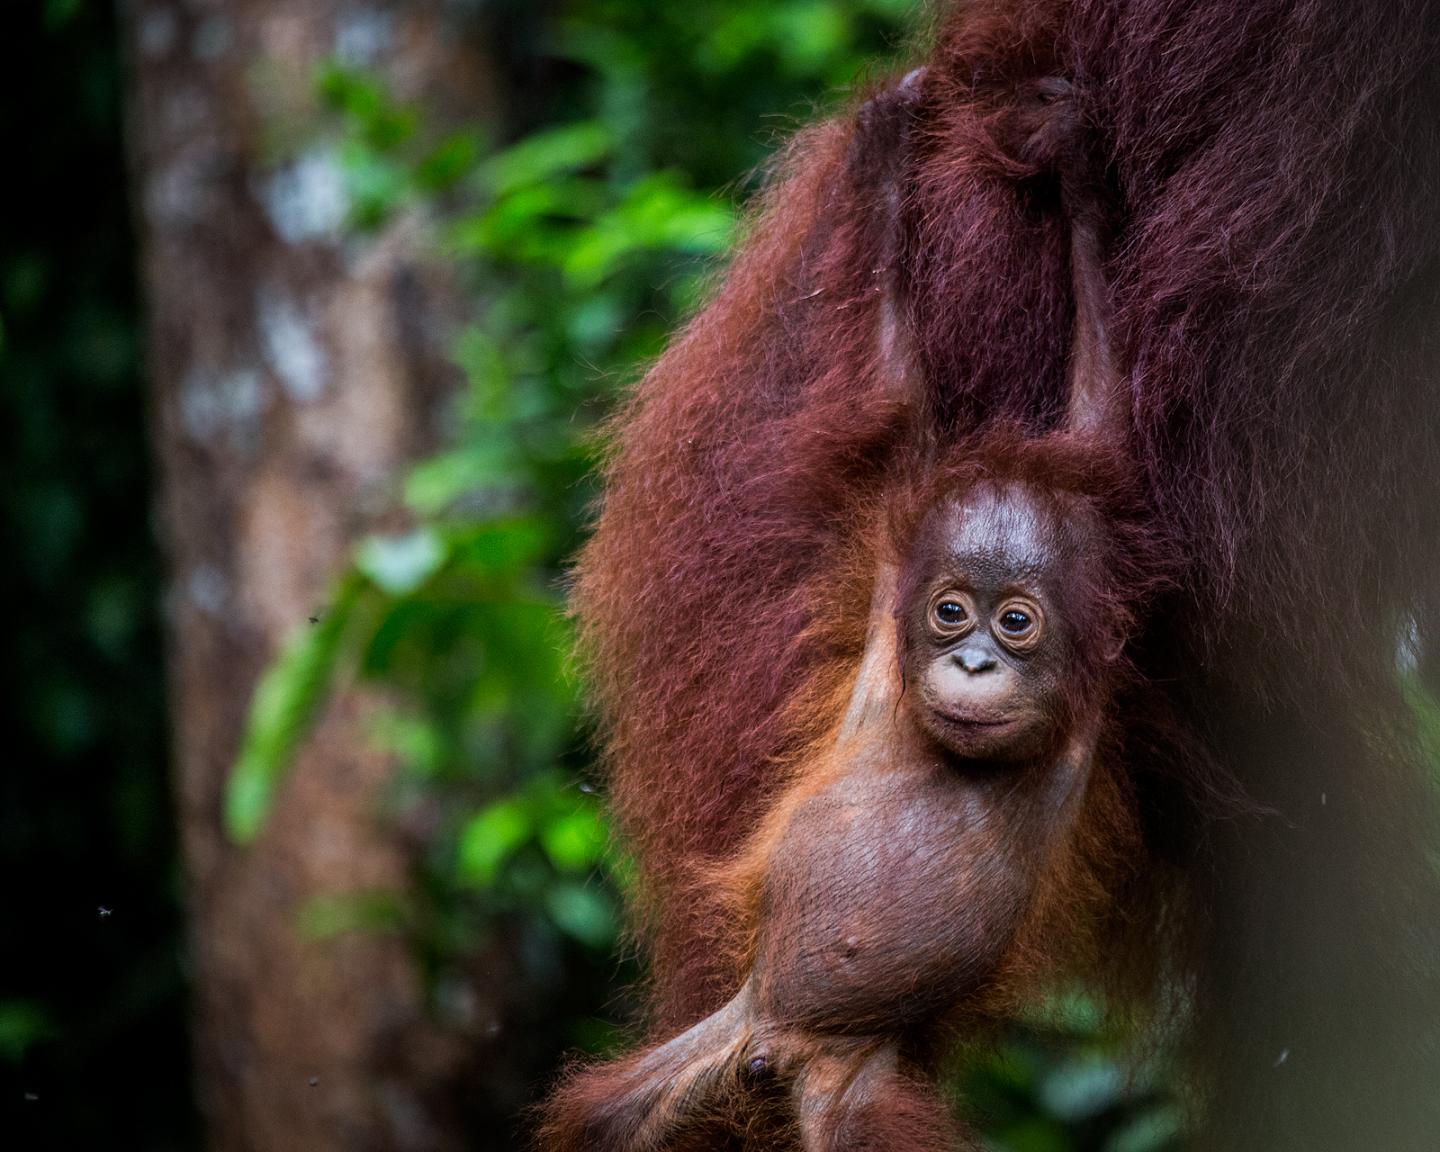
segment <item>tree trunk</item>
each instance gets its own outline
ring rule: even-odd
[[[335,56],[387,76],[396,95],[479,115],[493,114],[488,72],[441,0],[129,0],[125,14],[132,73],[131,137],[142,235],[155,437],[162,473],[162,525],[170,563],[169,660],[179,812],[191,921],[199,1095],[215,1150],[441,1150],[460,1146],[455,1084],[469,1060],[463,1045],[429,1020],[421,974],[407,941],[366,931],[317,940],[302,931],[298,915],[315,898],[405,888],[408,864],[399,836],[377,819],[378,797],[393,766],[366,744],[366,695],[348,690],[333,702],[287,776],[262,838],[246,848],[229,842],[221,825],[222,797],[256,680],[288,635],[318,611],[353,542],[386,512],[398,473],[429,441],[437,404],[449,389],[442,284],[421,259],[417,221],[400,221],[366,242],[342,236],[343,197],[334,155],[322,148],[295,153],[285,134],[313,115],[315,67]]]

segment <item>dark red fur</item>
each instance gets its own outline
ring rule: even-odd
[[[1434,1148],[1438,1144],[1436,894],[1427,856],[1436,836],[1415,734],[1394,673],[1399,638],[1413,630],[1425,672],[1435,660],[1440,342],[1440,10],[1413,0],[1078,0],[959,5],[943,25],[914,93],[914,157],[903,170],[898,240],[853,117],[813,128],[792,145],[730,274],[620,414],[602,515],[580,567],[576,601],[605,728],[615,808],[647,882],[658,1028],[695,1021],[735,990],[712,942],[725,933],[716,908],[693,899],[692,877],[734,851],[765,809],[785,760],[814,736],[808,692],[863,642],[811,626],[818,592],[849,570],[855,533],[908,453],[941,451],[997,419],[1040,434],[1059,421],[1072,305],[1064,224],[1042,171],[1015,144],[1036,79],[1067,76],[1095,140],[1113,206],[1110,271],[1136,460],[1161,534],[1174,548],[1173,585],[1137,655],[1147,674],[1175,685],[1162,714],[1132,724],[1125,748],[1155,874],[1175,878],[1170,896],[1146,912],[1155,940],[1183,941],[1197,1033],[1215,1058],[1204,1091],[1210,1148]],[[898,394],[873,338],[882,301],[876,274],[897,250],[898,298],[925,389],[915,403]],[[1241,788],[1254,815],[1236,818]]]

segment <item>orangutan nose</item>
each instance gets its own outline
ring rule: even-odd
[[[971,674],[979,674],[991,671],[996,667],[996,661],[993,655],[979,647],[965,646],[954,652],[954,660],[967,672]]]

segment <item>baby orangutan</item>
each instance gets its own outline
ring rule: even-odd
[[[835,663],[820,668],[795,704],[799,724],[816,715],[834,719],[793,761],[788,780],[739,857],[710,879],[720,905],[732,910],[735,995],[716,1012],[666,1043],[570,1075],[547,1104],[540,1144],[551,1152],[659,1152],[663,1149],[799,1148],[806,1152],[924,1152],[961,1145],[934,1078],[947,1038],[1004,1018],[1044,979],[1110,962],[1139,851],[1119,720],[1154,698],[1126,658],[1146,601],[1166,569],[1126,451],[1127,403],[1107,337],[1108,297],[1100,259],[1100,212],[1087,182],[1064,85],[1054,81],[1023,111],[1034,120],[1030,143],[1059,157],[1062,198],[1071,227],[1075,323],[1064,430],[1036,437],[991,427],[938,465],[921,450],[875,505],[892,511],[881,524],[855,534],[856,564],[836,564],[830,585],[811,589],[812,628],[837,638]],[[902,391],[916,380],[896,308],[881,309],[879,339]]]
[[[1053,955],[1051,939],[1094,941],[1124,858],[1113,846],[1134,843],[1125,784],[1097,759],[1127,667],[1121,655],[1143,578],[1120,481],[1107,484],[1105,456],[1088,436],[1062,433],[1037,441],[997,436],[927,482],[911,527],[900,527],[904,560],[882,562],[875,579],[865,653],[831,732],[805,756],[745,852],[719,881],[737,909],[743,983],[730,1003],[668,1043],[571,1077],[549,1105],[546,1148],[611,1152],[726,1146],[715,1124],[750,1137],[751,1147],[913,1152],[960,1143],[931,1075],[943,1039],[958,1025],[1002,1017],[1031,984],[1076,957]],[[774,1120],[778,1100],[783,1132],[755,1135]],[[1095,844],[1107,844],[1103,859],[1088,859]]]

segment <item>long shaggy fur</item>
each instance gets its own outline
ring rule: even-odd
[[[1060,420],[1072,301],[1064,230],[1044,174],[1015,147],[1016,115],[1043,76],[1066,77],[1096,143],[1112,210],[1110,267],[1136,459],[1159,526],[1179,558],[1139,656],[1148,674],[1173,684],[1173,715],[1137,729],[1126,757],[1153,871],[1177,878],[1165,914],[1150,912],[1152,937],[1183,941],[1198,1047],[1212,1055],[1201,1098],[1209,1148],[1433,1148],[1440,1128],[1436,889],[1428,855],[1436,836],[1423,762],[1396,666],[1404,643],[1435,668],[1440,499],[1440,214],[1440,7],[1413,0],[986,0],[954,7],[911,89],[913,152],[899,178],[899,229],[860,116],[814,127],[794,143],[724,284],[642,383],[618,419],[602,514],[581,562],[575,600],[604,727],[615,808],[645,876],[659,1029],[700,1019],[734,992],[734,976],[711,943],[726,934],[717,906],[692,899],[694,877],[734,853],[776,792],[783,763],[816,736],[802,701],[825,697],[824,675],[864,644],[812,627],[817,588],[848,577],[854,538],[906,452],[938,452],[996,421],[1043,434]],[[902,397],[874,337],[886,302],[876,271],[892,267],[921,393]]]

